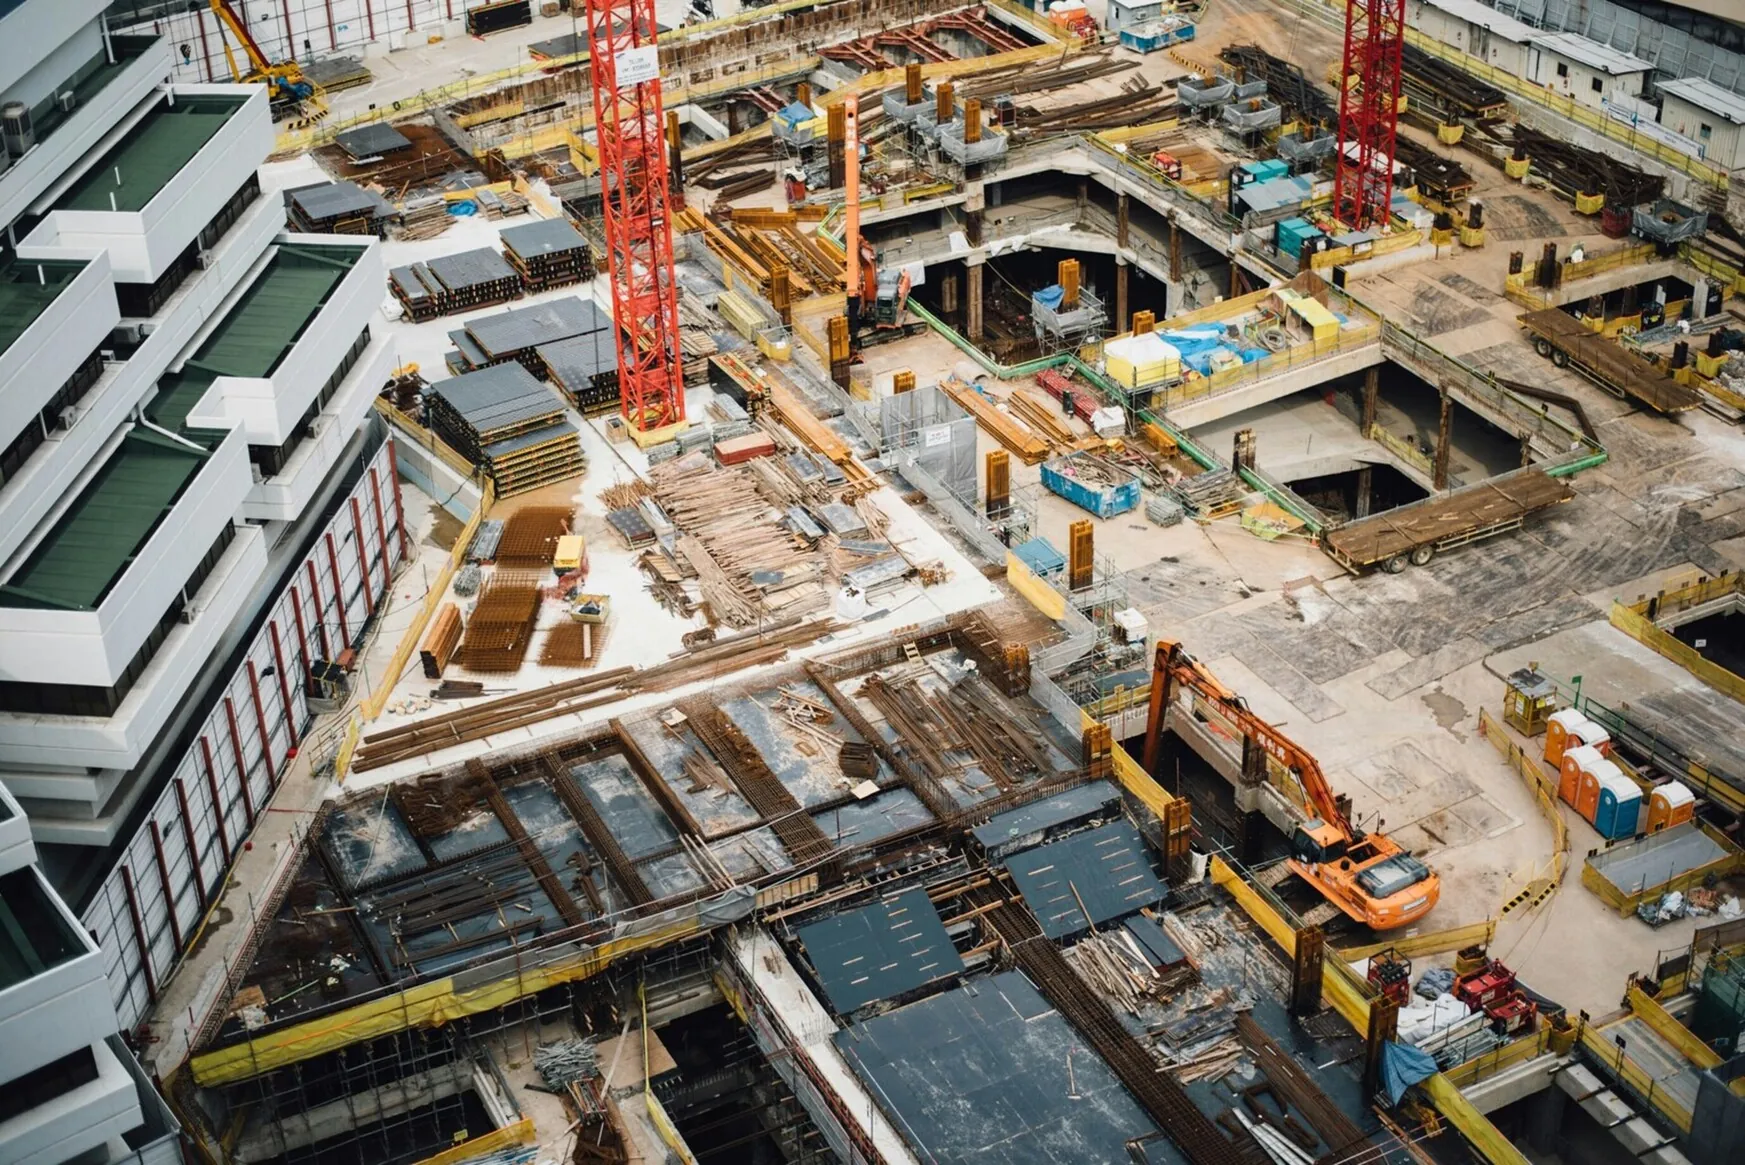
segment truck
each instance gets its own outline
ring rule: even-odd
[[[1558,368],[1571,368],[1608,393],[1620,399],[1633,399],[1666,416],[1697,408],[1704,402],[1700,392],[1674,380],[1653,362],[1592,331],[1561,308],[1549,308],[1520,315],[1519,323],[1530,336],[1535,351]]]
[[[1567,483],[1539,468],[1528,467],[1479,483],[1327,529],[1321,535],[1322,550],[1354,575],[1378,567],[1390,573],[1400,573],[1408,564],[1425,566],[1437,553],[1521,528],[1528,515],[1572,499],[1575,493]]]

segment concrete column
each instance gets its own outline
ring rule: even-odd
[[[1239,860],[1246,864],[1253,863],[1261,859],[1269,825],[1264,814],[1258,810],[1241,813],[1240,824],[1240,834],[1237,840],[1237,849]]]
[[[1082,176],[1078,178],[1076,199],[1078,210],[1082,213],[1088,205],[1088,178]]]
[[[1372,467],[1366,465],[1357,471],[1355,507],[1354,514],[1356,518],[1368,517],[1371,511],[1372,477]]]
[[[960,308],[960,275],[956,270],[945,272],[941,279],[940,299],[941,311],[947,319],[955,319]]]
[[[1436,490],[1447,489],[1450,454],[1453,401],[1445,385],[1440,392],[1440,408],[1439,427],[1433,466],[1433,485]]]
[[[978,247],[982,244],[983,232],[983,212],[979,210],[966,210],[964,218],[964,229],[967,242],[973,247]]]
[[[1124,191],[1117,194],[1117,242],[1120,247],[1128,247],[1130,234],[1130,216],[1129,195]]]
[[[1123,332],[1130,326],[1129,309],[1129,267],[1125,260],[1117,256],[1116,261],[1116,280],[1114,322],[1113,331],[1117,333]]]
[[[983,307],[982,266],[979,262],[967,265],[966,310],[966,338],[979,342],[983,337]]]
[[[1526,1133],[1529,1145],[1537,1152],[1549,1154],[1556,1150],[1557,1136],[1563,1122],[1567,1101],[1567,1097],[1563,1089],[1555,1085],[1544,1090],[1528,1105]]]
[[[1362,393],[1362,404],[1360,429],[1366,436],[1377,421],[1377,416],[1379,385],[1379,365],[1374,365],[1366,369]]]

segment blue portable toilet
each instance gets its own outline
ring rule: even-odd
[[[1641,789],[1610,762],[1604,762],[1607,770],[1600,775],[1599,797],[1594,816],[1593,824],[1602,837],[1612,841],[1630,837],[1636,834],[1641,804]]]

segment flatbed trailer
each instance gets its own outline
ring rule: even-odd
[[[1556,307],[1520,315],[1519,323],[1533,338],[1534,349],[1558,367],[1571,367],[1604,390],[1621,399],[1632,398],[1667,416],[1696,408],[1704,402],[1701,393],[1672,379],[1651,361],[1587,329],[1571,315]]]
[[[1408,563],[1424,566],[1436,553],[1521,528],[1528,515],[1569,500],[1575,493],[1569,485],[1537,468],[1523,468],[1490,480],[1328,529],[1320,539],[1325,552],[1346,569],[1356,574],[1378,566],[1391,573],[1400,573]]]

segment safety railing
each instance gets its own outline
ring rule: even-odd
[[[1204,377],[1199,377],[1155,389],[1152,394],[1153,405],[1166,411],[1227,394],[1303,367],[1378,345],[1381,337],[1381,325],[1371,324],[1342,330],[1332,338],[1295,345],[1256,361],[1235,365]]]
[[[1614,602],[1609,615],[1611,625],[1682,667],[1704,683],[1734,700],[1745,704],[1745,678],[1707,658],[1695,648],[1680,641],[1645,615],[1620,602]]]

